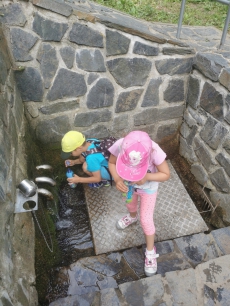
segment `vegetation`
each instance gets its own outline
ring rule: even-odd
[[[138,18],[153,22],[159,22],[166,23],[177,24],[179,17],[181,4],[182,0],[93,0],[97,3],[126,13]],[[186,1],[183,25],[200,26],[213,26],[221,30],[223,29],[227,13],[228,6],[220,3],[214,0],[188,0]]]

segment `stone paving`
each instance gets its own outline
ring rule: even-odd
[[[174,305],[195,306],[207,305],[205,306],[217,305],[228,306],[230,301],[230,227],[215,230],[206,235],[202,233],[156,243],[157,252],[161,255],[158,260],[158,271],[156,275],[148,278],[142,278],[144,274],[143,263],[144,246],[140,249],[132,248],[121,253],[114,253],[92,257],[84,258],[71,265],[69,269],[64,269],[58,273],[66,276],[68,284],[68,291],[67,296],[51,303],[50,306],[57,306],[66,305],[70,306],[79,305],[109,306],[114,305],[128,306],[153,305],[170,306]],[[119,278],[116,276],[123,273],[123,260],[127,261],[130,267],[134,272],[125,283],[119,284]]]

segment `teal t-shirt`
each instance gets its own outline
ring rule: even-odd
[[[107,161],[102,153],[98,152],[99,153],[89,154],[86,158],[87,166],[87,170],[91,172],[93,172],[100,171],[103,166],[104,168],[104,166],[108,168],[108,161]],[[88,147],[88,150],[95,148],[95,146],[96,145],[92,144]]]

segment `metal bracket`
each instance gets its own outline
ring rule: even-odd
[[[14,213],[19,213],[24,212],[33,211],[38,209],[38,192],[36,191],[35,195],[31,197],[25,197],[17,187],[16,192],[16,198],[15,209]],[[25,207],[24,205],[27,201],[28,203],[28,205],[26,205],[30,208],[26,209],[23,207]],[[34,202],[35,204],[35,206],[31,208],[30,206],[31,202]]]

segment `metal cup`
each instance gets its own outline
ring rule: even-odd
[[[18,186],[18,187],[22,194],[26,197],[31,197],[35,195],[37,190],[37,187],[34,182],[31,181],[27,179],[24,179]]]

